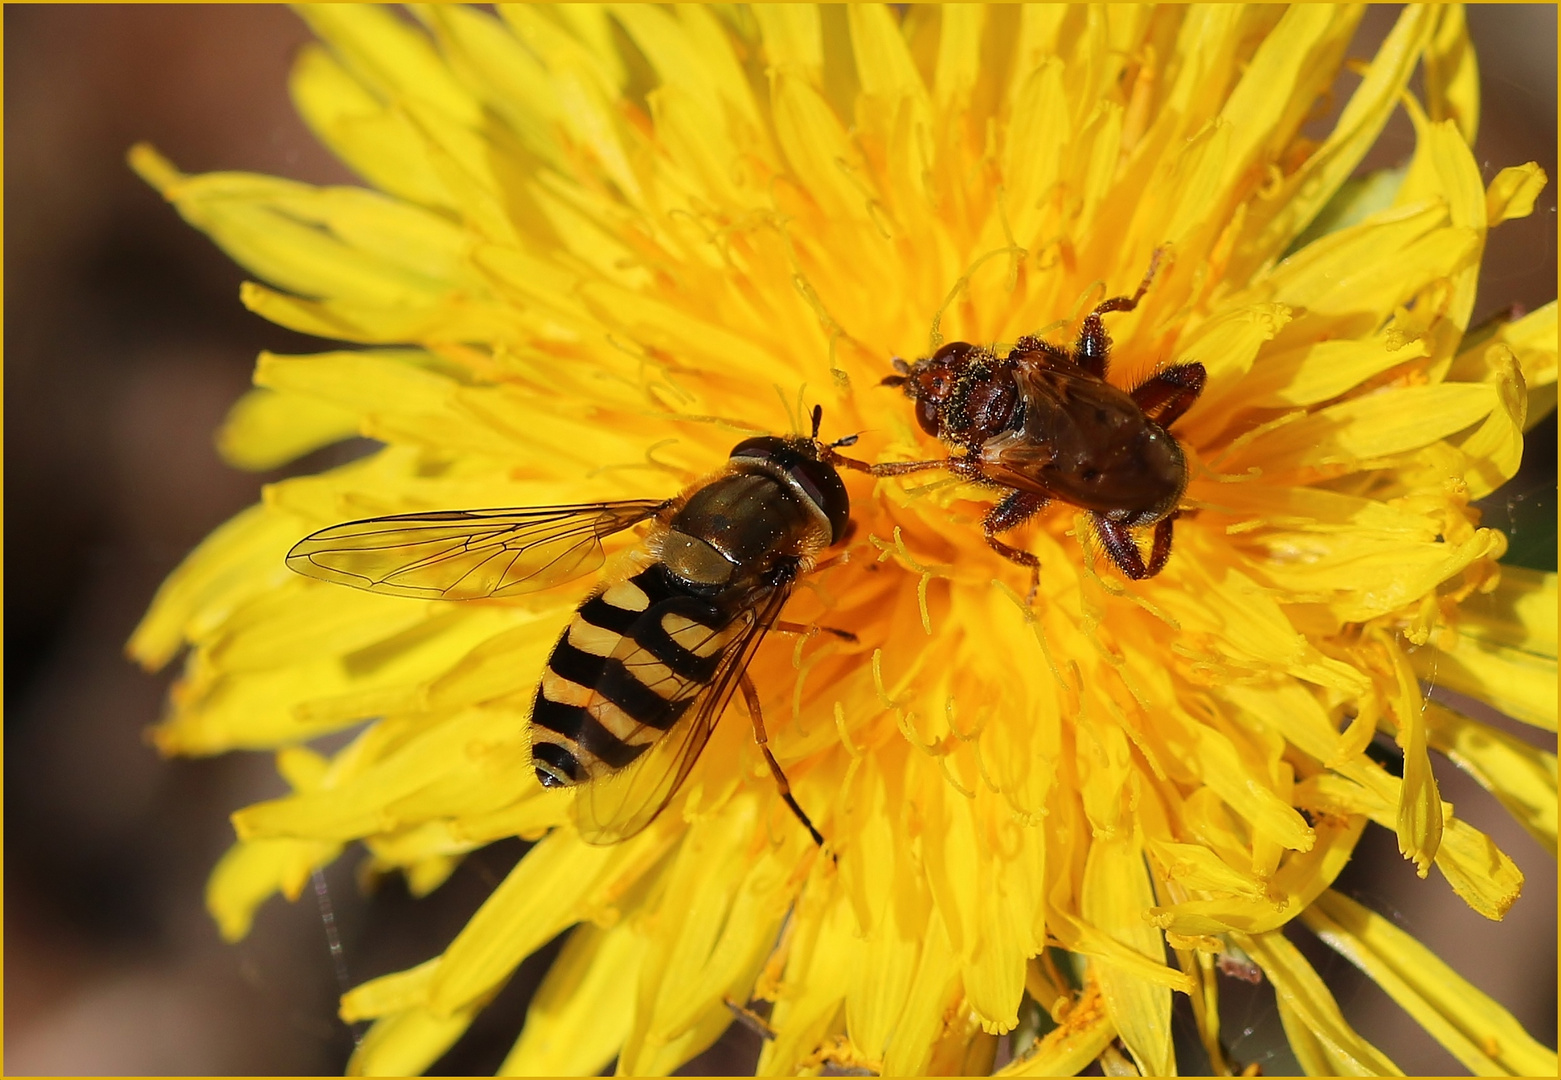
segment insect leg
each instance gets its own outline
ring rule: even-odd
[[[894,462],[871,464],[847,457],[831,451],[826,459],[832,464],[867,473],[876,477],[896,476],[943,467],[949,467],[949,459],[928,460],[916,462]]]
[[[1148,419],[1162,427],[1169,427],[1196,401],[1204,385],[1206,374],[1203,364],[1194,362],[1164,369],[1134,389],[1130,395]]]
[[[751,680],[745,672],[739,678],[746,705],[753,723],[755,739],[775,779],[784,801],[798,819],[806,828],[814,841],[821,849],[824,845],[824,839],[792,795],[789,783],[769,748],[767,733],[763,723],[758,694]]]
[[[1147,569],[1147,576],[1157,575],[1165,566],[1171,550],[1173,535],[1173,522],[1178,515],[1175,511],[1155,524],[1150,560]]]
[[[1015,343],[1013,351],[1017,353],[1040,353],[1056,364],[1067,365],[1073,363],[1073,358],[1065,348],[1047,342],[1033,335],[1023,335]]]
[[[802,624],[783,620],[778,620],[769,627],[774,631],[798,634],[809,634],[815,631],[831,634],[840,638],[854,643],[858,641],[857,635],[851,631],[826,626]]]
[[[995,534],[1016,527],[1032,516],[1048,503],[1047,497],[1036,493],[1014,490],[988,512],[982,523],[986,541],[994,550],[1016,564],[1030,568],[1031,583],[1026,602],[1032,602],[1038,589],[1040,561],[1033,553],[1016,548],[996,539]]]
[[[1075,344],[1073,361],[1093,375],[1102,378],[1106,375],[1111,343],[1101,317],[1108,313],[1133,311],[1147,291],[1157,271],[1160,260],[1167,248],[1161,247],[1154,251],[1146,274],[1132,297],[1121,296],[1107,299],[1098,304],[1085,319]]]
[[[1094,518],[1096,529],[1111,559],[1130,580],[1143,580],[1156,575],[1162,570],[1170,554],[1172,539],[1172,523],[1177,515],[1174,513],[1156,523],[1149,564],[1145,565],[1141,553],[1128,528],[1096,514]]]

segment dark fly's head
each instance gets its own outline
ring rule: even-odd
[[[895,361],[900,374],[883,379],[883,385],[899,386],[914,403],[916,420],[926,433],[955,444],[977,442],[1003,430],[1016,403],[1016,391],[1008,367],[987,349],[958,340],[941,346],[933,355],[909,365]]]
[[[883,385],[899,386],[915,404],[916,419],[924,431],[933,436],[940,435],[940,417],[970,368],[970,354],[977,351],[976,347],[966,342],[951,342],[941,347],[931,356],[907,366],[903,360],[896,360],[896,367],[902,373],[883,379]]]

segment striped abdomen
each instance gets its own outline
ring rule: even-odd
[[[605,776],[631,763],[679,720],[714,677],[724,648],[739,630],[732,613],[693,595],[659,562],[589,598],[575,613],[549,658],[535,701],[531,721],[533,756],[539,782],[551,787],[575,784]]]

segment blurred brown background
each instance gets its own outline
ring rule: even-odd
[[[161,579],[214,526],[253,500],[266,477],[235,472],[216,458],[211,433],[245,387],[257,351],[310,352],[323,347],[247,314],[236,300],[241,273],[129,172],[122,155],[135,140],[150,140],[185,170],[249,169],[315,182],[352,182],[297,121],[284,88],[289,61],[307,34],[286,8],[263,6],[11,6],[4,8],[5,242],[5,1072],[46,1074],[329,1073],[341,1070],[353,1037],[333,1016],[339,982],[315,900],[269,904],[244,944],[223,945],[201,907],[204,875],[231,840],[226,814],[281,789],[264,754],[164,763],[141,740],[158,715],[169,679],[145,675],[122,658],[121,646]],[[1446,768],[1444,793],[1472,822],[1492,832],[1530,877],[1525,896],[1504,925],[1489,924],[1463,907],[1439,878],[1419,884],[1383,831],[1374,828],[1341,887],[1420,936],[1555,1045],[1555,864],[1484,795]],[[1476,319],[1514,300],[1533,308],[1556,296],[1556,8],[1481,5],[1468,13],[1484,71],[1485,106],[1477,155],[1487,180],[1502,166],[1537,159],[1553,180],[1531,218],[1499,229],[1492,241]],[[517,843],[475,855],[435,897],[414,903],[394,884],[365,899],[351,883],[351,855],[328,876],[348,977],[354,982],[424,960],[442,948],[521,851]],[[1412,1074],[1460,1071],[1380,991],[1298,933],[1359,1029]],[[1523,476],[1495,499],[1488,521],[1510,528],[1521,559],[1555,566],[1555,419],[1534,434]],[[439,1072],[493,1071],[513,1037],[543,957],[531,962]],[[1236,1057],[1277,1074],[1294,1066],[1274,1045],[1277,1020],[1266,986],[1247,993],[1230,984],[1224,1027]],[[748,1067],[756,1044],[739,1034],[693,1068],[724,1072]],[[1374,10],[1354,55],[1367,55],[1395,13]],[[1401,115],[1384,151],[1403,156],[1413,144]]]

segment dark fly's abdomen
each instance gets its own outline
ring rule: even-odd
[[[721,648],[730,633],[733,614],[691,593],[689,587],[658,562],[595,595],[578,609],[551,654],[535,698],[531,722],[533,753],[538,779],[545,786],[565,786],[604,776],[631,763],[683,715],[700,688],[711,681],[719,664]]]

